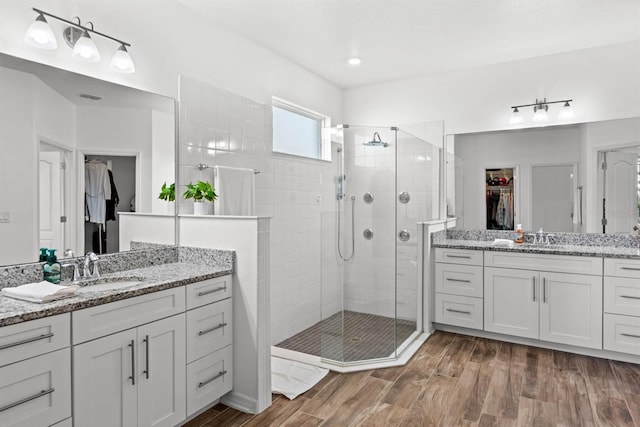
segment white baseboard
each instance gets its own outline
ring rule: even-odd
[[[256,414],[261,412],[258,403],[256,399],[250,397],[234,391],[232,391],[221,398],[221,403],[226,405],[237,410],[245,413]]]

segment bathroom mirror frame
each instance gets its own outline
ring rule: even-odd
[[[45,144],[51,150],[59,149],[68,152],[66,164],[68,182],[66,186],[70,203],[62,214],[69,221],[66,226],[67,246],[73,249],[75,257],[84,254],[84,170],[84,155],[129,156],[136,158],[135,200],[136,212],[159,214],[174,217],[172,230],[167,230],[166,240],[178,243],[176,203],[169,204],[157,199],[162,181],[177,180],[178,102],[172,98],[88,76],[17,57],[0,53],[0,70],[21,85],[8,84],[6,78],[0,85],[0,93],[5,101],[0,100],[0,112],[15,111],[14,115],[9,114],[5,124],[10,123],[0,135],[0,144],[6,157],[5,173],[0,172],[0,181],[5,180],[5,185],[0,186],[0,215],[9,214],[9,224],[0,223],[0,233],[3,241],[0,260],[0,265],[13,265],[37,262],[40,230],[39,160],[41,156],[40,143]],[[82,95],[95,95],[102,98],[96,102]],[[130,201],[121,199],[120,204],[128,209]],[[14,178],[15,169],[25,170],[23,174]],[[20,240],[28,241],[15,252],[16,244],[21,245]],[[107,138],[114,140],[113,144],[100,143]],[[17,255],[5,256],[8,251],[14,251]],[[85,138],[93,131],[96,138]],[[158,140],[163,142],[163,147],[157,147]],[[26,87],[30,92],[19,92]],[[64,254],[59,251],[58,255],[61,259]]]
[[[600,163],[598,157],[600,152],[631,147],[640,147],[640,117],[634,117],[558,125],[455,134],[447,134],[445,138],[444,157],[445,169],[444,196],[446,207],[446,218],[462,218],[454,222],[457,228],[466,229],[485,229],[475,224],[476,220],[466,221],[469,210],[485,212],[486,207],[478,204],[482,195],[477,195],[472,207],[466,205],[470,199],[460,183],[463,171],[459,163],[459,150],[454,144],[459,143],[458,137],[466,137],[477,135],[485,137],[493,135],[506,136],[520,132],[559,132],[571,130],[580,135],[579,150],[575,155],[576,162],[571,162],[565,159],[547,158],[542,162],[537,159],[531,159],[526,167],[527,171],[520,170],[521,179],[524,173],[530,173],[533,166],[566,164],[573,163],[577,179],[573,178],[574,188],[574,215],[578,215],[572,230],[562,232],[585,233],[603,233],[600,221],[603,213],[600,199],[602,195],[602,183],[599,174]],[[531,220],[532,207],[530,197],[532,186],[530,178],[523,184],[520,178],[518,186],[521,195],[523,190],[529,190],[529,196],[521,197],[519,203],[520,219],[525,211],[525,222]],[[502,157],[498,163],[522,163],[515,155],[511,157]],[[529,230],[536,228],[535,224],[525,224],[524,229]],[[485,161],[474,157],[474,164]],[[455,149],[450,148],[453,141]],[[634,230],[629,230],[627,234],[631,234]],[[458,206],[462,200],[463,206]],[[560,231],[550,229],[545,231]],[[469,140],[462,143],[471,143]]]

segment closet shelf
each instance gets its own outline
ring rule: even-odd
[[[496,189],[513,189],[513,185],[487,185],[486,188],[489,189],[493,190]]]

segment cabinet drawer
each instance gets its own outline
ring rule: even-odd
[[[435,274],[436,292],[458,295],[477,297],[483,297],[483,267],[479,266],[460,265],[441,263],[435,263]]]
[[[191,309],[227,298],[232,297],[232,274],[220,277],[206,280],[190,284],[186,286],[186,303],[187,309]]]
[[[198,308],[187,312],[187,364],[206,355],[216,351],[231,344],[232,340],[232,301],[231,298],[204,306]]]
[[[29,321],[0,328],[0,366],[2,366],[70,346],[70,313],[63,314]]]
[[[77,311],[72,313],[73,337],[73,343],[76,344],[134,327],[183,312],[185,308],[185,288],[179,287],[101,305]]]
[[[608,313],[635,316],[640,316],[640,283],[637,279],[613,277],[604,277],[604,311]]]
[[[628,259],[606,258],[604,260],[604,274],[607,276],[612,276],[634,278],[640,278],[640,260]]]
[[[549,254],[523,254],[494,251],[484,251],[484,263],[485,267],[495,267],[530,270],[591,275],[602,275],[603,267],[602,258],[596,257],[588,257],[572,256]]]
[[[195,361],[187,365],[187,417],[208,405],[214,402],[233,389],[232,345],[229,346]]]
[[[435,293],[435,319],[437,323],[447,324],[475,329],[483,329],[483,299],[463,296]]]
[[[71,413],[71,372],[70,368],[71,360],[69,347],[60,350],[0,368],[0,425],[4,427],[17,427],[48,426],[70,417]]]
[[[483,266],[483,251],[475,250],[454,249],[442,248],[435,248],[435,261],[439,262],[455,264],[474,265],[479,266]]]
[[[640,318],[636,317],[608,314],[604,314],[604,338],[603,345],[604,349],[631,354],[640,355]]]

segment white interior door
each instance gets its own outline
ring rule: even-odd
[[[532,201],[531,205],[532,213],[532,226],[535,231],[541,228],[548,231],[563,232],[573,232],[573,209],[574,203],[573,199],[574,177],[573,165],[545,165],[532,167]]]
[[[40,151],[39,156],[39,225],[40,247],[58,249],[58,255],[62,256],[62,250],[64,247],[64,235],[63,224],[61,221],[63,205],[62,182],[62,170],[61,166],[62,160],[60,151]]]
[[[638,157],[636,153],[613,151],[605,153],[606,163],[604,189],[606,226],[604,230],[608,233],[616,233],[627,234],[633,232],[633,228],[638,222]]]

